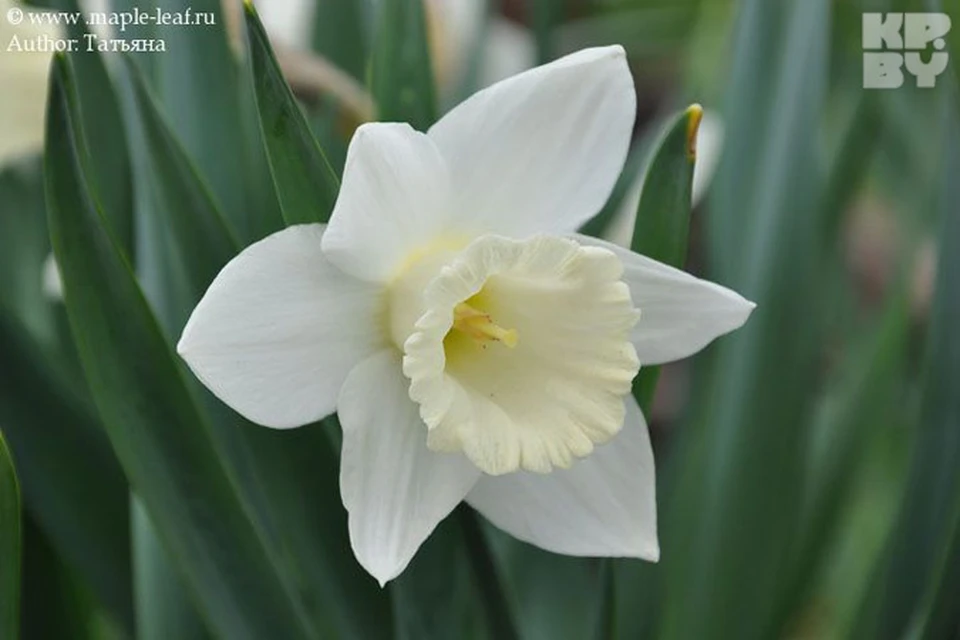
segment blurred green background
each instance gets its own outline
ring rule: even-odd
[[[83,5],[84,10],[214,11],[215,25],[130,27],[116,38],[163,40],[166,52],[52,56],[7,50],[13,33],[82,33],[83,25],[15,28],[0,17],[0,376],[0,462],[0,638],[365,638],[960,639],[960,2],[877,0],[263,0],[255,13],[227,0],[115,0]],[[617,43],[626,47],[639,98],[633,149],[609,204],[587,228],[739,291],[759,304],[748,325],[690,360],[641,374],[636,391],[647,409],[658,465],[661,562],[561,557],[530,547],[474,519],[465,506],[440,526],[402,576],[381,591],[352,559],[337,484],[337,427],[332,421],[281,434],[244,423],[181,371],[170,347],[213,274],[244,246],[292,222],[290,202],[314,204],[320,218],[328,217],[339,175],[352,130],[368,119],[404,120],[424,129],[448,108],[488,83],[582,47]],[[956,28],[945,37],[951,60],[934,88],[918,89],[909,73],[901,89],[863,90],[863,12],[947,12]],[[694,175],[682,158],[691,102],[704,106]],[[61,280],[51,256],[51,233],[71,267]],[[646,235],[658,220],[680,221],[670,238]],[[75,0],[36,1],[46,9],[78,10]]]

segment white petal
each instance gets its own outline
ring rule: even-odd
[[[699,351],[716,338],[742,326],[756,305],[733,291],[717,284],[697,278],[687,273],[605,241],[578,234],[575,238],[582,244],[607,248],[619,257],[624,267],[623,279],[630,288],[633,303],[640,311],[640,318],[634,327],[631,338],[642,366],[659,364],[685,358]]]
[[[502,81],[472,96],[436,123],[427,133],[439,148],[450,169],[458,205],[451,214],[478,234],[486,232],[521,238],[540,232],[572,232],[597,212],[608,197],[624,163],[635,115],[635,91],[622,46],[587,49]]]
[[[384,281],[392,278],[412,253],[422,249],[444,231],[450,218],[449,177],[444,161],[432,141],[406,124],[392,123],[368,123],[357,129],[348,149],[341,189],[323,243],[323,249],[329,260],[345,271],[365,280]]]
[[[62,302],[64,298],[62,280],[58,264],[53,253],[49,253],[45,259],[42,266],[42,291],[49,301]]]
[[[556,470],[547,475],[524,472],[500,476],[484,476],[467,497],[467,502],[497,526],[519,539],[557,553],[582,556],[636,557],[657,562],[659,550],[657,538],[654,458],[645,421],[635,400],[629,396],[626,400],[626,420],[621,433],[610,442],[597,448],[592,455],[576,462],[570,469]]]
[[[269,236],[245,249],[220,272],[192,314],[176,348],[196,375],[217,397],[250,420],[273,428],[289,428],[312,422],[333,412],[341,385],[353,366],[382,347],[386,337],[379,325],[382,302],[379,288],[343,274],[325,259],[321,250],[322,224],[294,226]]]
[[[407,396],[407,383],[402,374],[399,353],[389,348],[367,359],[350,373],[341,392],[338,408],[343,434],[340,483],[342,499],[349,514],[349,532],[354,553],[361,565],[383,585],[403,571],[417,550],[437,525],[462,500],[478,479],[480,472],[461,455],[434,453],[426,448],[427,428],[420,419],[417,407]]]
[[[697,206],[708,190],[720,160],[725,132],[725,128],[723,120],[719,114],[710,110],[705,110],[698,130],[696,144],[696,160],[692,182],[692,206]]]

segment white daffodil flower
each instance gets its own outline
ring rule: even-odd
[[[399,123],[371,123],[358,128],[349,148],[341,190],[329,223],[289,227],[245,249],[219,273],[186,325],[177,349],[197,376],[220,399],[251,420],[273,428],[297,427],[338,411],[343,433],[340,482],[355,557],[382,585],[399,574],[437,524],[463,499],[504,531],[550,551],[572,555],[658,558],[653,454],[644,418],[629,390],[639,367],[683,358],[744,323],[754,305],[732,291],[575,231],[604,204],[624,163],[635,114],[635,90],[622,47],[587,49],[495,84],[464,101],[423,134]]]
[[[0,58],[0,165],[29,154],[38,152],[42,146],[44,127],[44,107],[46,99],[48,70],[51,52],[43,46],[60,39],[62,34],[55,26],[34,24],[28,13],[33,10],[10,0],[0,0],[0,44],[3,48]]]

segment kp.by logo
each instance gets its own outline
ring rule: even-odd
[[[864,13],[862,19],[863,69],[863,87],[869,89],[893,89],[901,87],[904,82],[903,66],[916,80],[916,86],[920,88],[931,88],[935,86],[937,77],[946,69],[950,54],[942,51],[946,45],[944,37],[951,29],[951,18],[944,13]],[[935,50],[929,54],[929,61],[925,63],[922,56],[931,42]]]

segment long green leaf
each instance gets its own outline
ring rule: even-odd
[[[59,55],[54,62],[47,119],[46,178],[51,239],[63,276],[69,317],[87,380],[115,451],[151,515],[164,544],[184,576],[212,630],[229,638],[285,637],[300,638],[314,635],[301,612],[266,557],[264,548],[212,447],[204,420],[194,404],[172,354],[130,270],[90,196],[76,150],[76,107],[69,67]]]
[[[325,57],[338,67],[346,71],[359,80],[363,79],[366,50],[363,26],[363,5],[355,0],[323,0],[316,3],[313,21],[313,32],[312,36],[313,48],[317,53]]]
[[[211,24],[204,20],[202,24],[186,27],[179,25],[154,25],[153,37],[165,41],[167,50],[154,56],[153,62],[156,93],[165,116],[211,190],[215,200],[239,237],[248,243],[282,227],[280,213],[270,182],[256,122],[253,93],[248,78],[230,45],[225,6],[220,0],[162,0],[158,4],[167,11],[214,17]],[[137,7],[136,0],[124,0]]]
[[[957,148],[960,131],[951,113],[950,143],[946,146],[940,203],[942,226],[936,289],[929,330],[922,406],[912,466],[897,525],[885,555],[886,563],[880,568],[861,613],[857,638],[899,638],[920,619],[929,633],[955,633],[959,616],[946,601],[938,605],[937,598],[955,596],[960,590],[957,572],[950,564],[958,561],[955,545],[960,537],[960,397],[957,393],[957,382],[960,378],[960,336],[956,333],[960,322],[960,213],[956,173],[960,167],[960,153]],[[924,594],[937,591],[932,603],[923,603]],[[925,619],[934,614],[936,619]]]
[[[207,285],[216,272],[211,272],[211,263],[216,266],[218,257],[234,254],[238,242],[214,203],[211,193],[199,177],[187,153],[174,137],[159,111],[147,87],[134,66],[127,67],[132,81],[137,111],[144,136],[145,151],[144,158],[152,178],[151,183],[155,209],[175,228],[189,226],[191,233],[176,233],[180,262],[189,274],[198,274]]]
[[[0,431],[0,558],[4,559],[0,565],[0,636],[8,638],[18,638],[20,591],[21,535],[21,511],[19,487],[9,448]]]
[[[699,105],[692,105],[671,121],[655,151],[645,175],[631,245],[633,251],[678,268],[682,267],[686,258],[690,217],[693,171],[696,158],[696,137],[703,112]],[[659,367],[649,367],[643,369],[634,383],[634,393],[644,410],[649,410],[659,375]]]
[[[50,251],[40,162],[9,167],[0,174],[0,356],[0,423],[21,466],[19,475],[25,504],[59,554],[91,589],[99,601],[124,628],[132,633],[126,500],[126,481],[101,430],[74,357],[62,305],[50,301],[41,287],[44,264]]]
[[[130,596],[130,550],[126,502],[127,484],[87,400],[66,379],[66,374],[40,349],[22,326],[10,316],[0,313],[0,396],[0,421],[20,462],[24,498],[38,523],[59,554],[91,588],[99,599],[123,626],[132,630],[132,606]]]
[[[695,141],[702,115],[702,108],[698,105],[692,105],[667,123],[647,162],[631,245],[632,250],[681,269],[686,258],[691,208],[692,180],[696,156]],[[609,565],[614,593],[609,594],[607,617],[603,622],[609,632],[617,637],[634,638],[650,632],[654,625],[655,610],[654,597],[659,594],[655,586],[660,574],[659,568],[640,561],[620,561]],[[633,386],[633,392],[645,413],[649,413],[659,375],[659,367],[643,367]]]
[[[484,601],[479,597],[472,583],[457,515],[443,521],[418,550],[410,565],[389,586],[392,598],[397,637],[401,639],[418,640],[440,639],[452,637],[462,638],[479,636],[478,628],[482,628],[483,610],[479,605]],[[510,636],[498,632],[495,637],[509,640]]]
[[[250,510],[256,526],[266,540],[271,561],[287,584],[297,592],[303,606],[318,628],[348,636],[378,637],[389,634],[389,610],[384,594],[350,557],[341,552],[349,547],[345,514],[340,501],[336,475],[337,461],[323,425],[308,426],[295,432],[278,433],[253,425],[230,410],[194,382],[195,391],[203,395],[212,423],[213,444]],[[184,315],[196,304],[216,274],[240,249],[184,152],[179,147],[142,82],[135,82],[140,118],[152,156],[153,189],[158,210],[163,211],[171,249],[185,269],[187,289],[182,299],[173,300],[176,315]],[[304,510],[301,502],[290,496],[309,496],[310,509]],[[174,338],[180,326],[167,327]]]
[[[649,149],[653,142],[648,132],[639,139],[630,149],[622,171],[607,201],[598,213],[580,228],[581,233],[595,237],[605,237],[618,217],[622,212],[623,203],[634,187],[636,176],[645,168],[649,160]]]
[[[137,619],[137,640],[166,640],[173,637],[179,640],[200,640],[208,637],[207,631],[188,598],[184,598],[182,583],[169,561],[169,557],[160,540],[146,510],[136,497],[131,496],[131,526],[133,543],[134,585]]]
[[[131,251],[133,242],[132,199],[127,141],[121,122],[120,103],[102,54],[94,48],[87,47],[88,38],[95,38],[82,20],[65,24],[67,35],[79,43],[75,50],[68,53],[77,78],[79,103],[84,132],[88,139],[81,146],[81,156],[90,176],[92,194],[109,221],[118,240],[126,252]],[[82,15],[83,11],[78,0],[51,0],[40,4],[63,10],[69,13]]]
[[[763,59],[769,78],[746,83],[747,94],[732,96],[737,109],[727,137],[725,162],[735,164],[749,160],[754,172],[749,179],[726,170],[721,193],[737,195],[710,212],[731,226],[716,230],[715,240],[723,248],[718,263],[722,282],[731,284],[759,305],[744,328],[720,342],[705,399],[697,404],[698,422],[683,463],[662,539],[669,586],[662,630],[664,638],[765,638],[779,635],[784,622],[775,603],[797,530],[804,473],[805,428],[816,371],[821,319],[818,295],[818,207],[821,201],[815,132],[820,126],[827,65],[830,6],[826,0],[796,0],[789,4],[789,20],[781,21],[764,10],[770,3],[755,0],[744,5],[735,78],[747,75]]]
[[[82,581],[59,554],[27,511],[23,513],[23,526],[20,637],[26,639],[69,638],[73,640],[100,640],[111,637],[124,637],[124,630],[116,628],[104,617]]]
[[[408,122],[415,128],[424,131],[437,119],[436,95],[427,36],[423,0],[392,0],[381,4],[376,41],[372,54],[370,78],[371,91],[378,107],[378,120]]]
[[[326,222],[331,214],[339,189],[339,180],[313,135],[305,118],[282,74],[263,27],[252,3],[245,3],[244,12],[249,44],[254,86],[257,100],[260,124],[274,182],[285,222],[289,225],[312,222]]]

